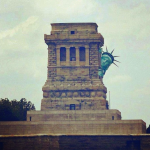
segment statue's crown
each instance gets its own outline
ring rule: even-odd
[[[114,57],[111,53],[107,52],[103,52],[102,55],[107,55],[112,59],[112,63],[114,61]]]
[[[101,47],[101,52],[103,52],[102,54],[103,55],[107,55],[112,59],[112,63],[116,65],[117,66],[114,62],[114,61],[118,62],[120,61],[115,60],[114,57],[120,57],[118,56],[113,56],[112,54],[114,50],[113,49],[111,53],[108,52],[107,47],[106,48],[106,52],[104,52],[103,51]]]

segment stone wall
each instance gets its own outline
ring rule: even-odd
[[[91,99],[79,97],[76,97],[79,95],[78,91],[74,91],[67,92],[68,96],[69,94],[72,95],[73,95],[73,99],[69,97],[65,99],[65,93],[63,90],[62,95],[63,95],[64,93],[64,97],[62,96],[58,98],[53,98],[53,101],[51,97],[51,99],[42,99],[41,110],[43,111],[54,110],[58,110],[56,111],[61,110],[68,110],[70,109],[70,105],[73,104],[75,105],[75,110],[106,110],[106,109],[108,106],[108,100],[107,102],[104,98],[102,99],[100,98],[96,100],[94,99],[89,98]],[[61,92],[60,90],[59,92]]]
[[[100,61],[98,57],[99,56],[98,51],[98,43],[90,43],[89,59],[89,65],[93,66],[91,67],[90,68],[90,72],[89,70],[90,74],[89,73],[90,77],[91,78],[99,78],[98,74],[98,70],[99,62]]]
[[[141,120],[117,120],[107,121],[109,120],[99,121],[85,120],[81,121],[73,120],[69,121],[65,120],[64,121],[60,120],[61,121],[41,121],[37,122],[27,121],[21,122],[23,121],[13,122],[0,122],[0,135],[18,135],[37,134],[54,134],[54,135],[58,134],[67,135],[104,135],[123,134],[141,134],[146,133],[146,124]]]
[[[53,43],[52,43],[48,45],[48,66],[56,66],[57,62],[56,61],[56,45]],[[48,78],[52,78],[56,76],[56,68],[48,68]]]
[[[89,68],[83,68],[77,67],[79,68],[75,67],[67,67],[63,68],[57,68],[57,76],[73,76],[80,77],[82,75],[83,78],[85,75],[85,77],[89,77]]]
[[[48,135],[42,135],[12,136],[1,136],[0,139],[0,150],[51,150],[101,150],[149,150],[150,148],[150,135],[146,134],[144,135],[101,135],[97,136],[93,135],[93,136],[88,135],[88,136],[81,135],[77,136],[73,135],[72,136],[66,135],[54,135],[56,136]]]
[[[103,85],[102,80],[98,79],[93,79],[91,80],[86,78],[84,81],[84,79],[77,76],[75,79],[74,76],[70,76],[68,79],[66,75],[63,79],[63,77],[57,78],[58,81],[47,80],[44,87],[43,88],[43,97],[41,105],[41,110],[66,110],[66,104],[74,104],[75,100],[77,105],[78,103],[80,109],[96,110],[100,110],[108,109],[108,101],[106,101],[106,94],[107,90],[105,86]]]
[[[0,150],[51,150],[49,149],[53,150],[57,150],[61,149],[59,147],[59,136],[37,136],[39,135],[32,136],[28,135],[30,136],[17,136],[5,137],[7,136],[3,137],[1,135],[0,140]]]
[[[43,91],[43,97],[41,105],[41,110],[65,110],[69,109],[68,103],[76,105],[77,110],[82,109],[95,110],[102,109],[100,110],[108,109],[108,101],[106,100],[106,96],[107,90],[103,83],[101,79],[99,79],[98,72],[99,65],[100,59],[98,51],[99,46],[102,46],[104,42],[104,38],[101,34],[97,32],[97,27],[98,27],[96,23],[57,23],[52,25],[51,35],[44,35],[45,42],[48,46],[48,76],[47,80],[42,89]],[[81,46],[85,51],[85,59],[80,61],[80,50]],[[65,59],[62,61],[60,58],[60,52],[62,47],[65,48]],[[70,49],[72,46],[76,50],[74,55],[74,61],[70,55],[71,52]]]
[[[27,114],[27,121],[61,121],[70,121],[74,120],[79,121],[86,121],[90,120],[94,121],[105,120],[112,120],[112,116],[113,118],[113,120],[121,120],[121,113],[117,110],[94,110],[96,111],[90,110],[77,110],[79,111],[73,110],[56,110],[58,111],[55,110],[51,111],[28,111]]]

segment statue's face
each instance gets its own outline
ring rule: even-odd
[[[101,66],[103,70],[107,70],[110,65],[111,65],[112,61],[111,57],[110,56],[105,54],[106,55],[102,55],[101,60]]]

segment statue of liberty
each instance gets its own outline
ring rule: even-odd
[[[98,74],[102,79],[104,75],[105,75],[106,71],[112,63],[116,65],[117,66],[114,62],[114,61],[120,62],[114,59],[114,57],[120,57],[118,56],[113,56],[112,54],[114,50],[110,53],[108,51],[106,46],[106,52],[103,51],[102,48],[99,48],[99,52],[101,57],[101,66],[99,67]]]

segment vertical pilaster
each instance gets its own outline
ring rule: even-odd
[[[79,66],[79,47],[75,47],[76,49],[76,66]]]
[[[70,59],[70,47],[66,47],[66,65],[69,66],[70,64],[69,65]]]
[[[57,59],[57,66],[60,66],[60,47],[56,47],[56,51]]]
[[[98,74],[99,62],[98,63],[99,59],[98,52],[99,54],[98,49],[98,43],[91,42],[89,46],[90,46],[89,53],[89,64],[91,67],[90,66],[90,71],[89,75],[90,73],[90,78],[97,79],[99,78]]]
[[[86,62],[86,66],[89,66],[89,46],[85,46],[85,53],[86,51],[85,56],[86,60],[85,58]]]
[[[49,75],[47,77],[48,79],[56,77],[56,68],[53,67],[57,66],[57,56],[56,47],[55,43],[52,43],[48,45],[48,71],[47,75]]]

